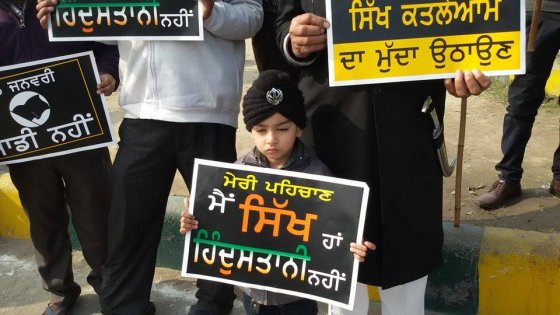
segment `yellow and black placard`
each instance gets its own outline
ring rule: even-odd
[[[432,1],[418,0],[330,0],[327,4],[327,17],[331,22],[328,38],[330,86],[417,80],[452,77],[457,69],[467,70],[478,69],[488,75],[499,75],[523,73],[525,44],[524,5],[521,1],[487,0]]]

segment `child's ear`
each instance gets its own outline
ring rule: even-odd
[[[302,129],[299,127],[297,127],[297,132],[296,136],[299,137],[301,137],[302,133]]]

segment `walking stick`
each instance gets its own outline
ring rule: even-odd
[[[542,0],[534,0],[534,6],[533,10],[529,36],[528,41],[528,46],[527,51],[532,52],[536,51],[535,50],[535,45],[538,28],[539,18],[541,10],[542,2]]]
[[[459,130],[458,148],[457,153],[456,172],[455,191],[454,226],[457,227],[460,225],[461,203],[461,190],[462,174],[463,154],[465,134],[466,116],[467,98],[463,97],[461,100],[460,123]]]

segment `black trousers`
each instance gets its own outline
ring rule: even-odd
[[[533,124],[539,108],[545,97],[545,86],[551,72],[555,58],[560,48],[560,13],[541,12],[535,50],[534,52],[527,52],[526,61],[526,74],[516,76],[509,87],[507,112],[504,118],[501,147],[503,154],[502,160],[496,165],[496,169],[500,174],[500,178],[512,182],[520,182],[523,173],[522,164],[526,146],[531,136]],[[553,177],[560,181],[560,145],[554,153],[552,167]],[[530,28],[531,13],[527,12],[527,32]]]
[[[72,250],[68,229],[68,223],[71,218],[81,245],[84,257],[92,270],[87,279],[99,295],[101,286],[101,268],[106,256],[106,230],[110,199],[111,187],[109,172],[111,163],[108,148],[102,148],[50,158],[9,165],[11,179],[18,191],[21,202],[29,218],[31,237],[34,247],[39,273],[42,279],[44,289],[51,293],[50,303],[62,302],[66,306],[71,307],[80,294],[80,288],[74,280],[72,268]]]
[[[177,123],[153,120],[135,119],[124,119],[119,130],[120,137],[119,148],[114,163],[112,176],[114,188],[108,227],[109,250],[107,259],[103,269],[103,283],[102,310],[104,314],[115,314],[130,315],[143,314],[149,305],[150,293],[156,264],[157,248],[159,243],[169,194],[176,170],[180,172],[188,187],[191,183],[194,158],[202,158],[228,162],[232,162],[236,160],[235,141],[235,128],[219,124],[197,123]],[[209,293],[200,295],[208,300],[208,303],[223,303],[232,306],[234,298],[233,286],[216,283],[200,289],[208,289]],[[223,290],[212,291],[213,285],[228,288]]]

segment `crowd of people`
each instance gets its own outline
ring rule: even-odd
[[[73,278],[67,226],[71,216],[91,271],[88,281],[99,295],[102,314],[143,315],[157,312],[150,295],[167,201],[176,170],[190,188],[194,158],[198,158],[329,175],[366,182],[370,188],[363,243],[352,245],[350,251],[360,263],[359,282],[353,311],[331,306],[332,314],[366,314],[369,303],[367,285],[378,286],[383,315],[424,314],[424,297],[429,273],[442,264],[442,173],[431,138],[432,126],[420,109],[428,96],[441,117],[447,94],[461,98],[479,95],[492,83],[481,71],[456,71],[455,78],[339,87],[328,86],[327,31],[329,27],[324,0],[201,0],[204,36],[203,42],[121,40],[112,45],[92,42],[50,43],[44,28],[58,0],[0,0],[0,36],[5,43],[0,50],[0,67],[93,49],[101,77],[97,93],[109,95],[120,85],[119,105],[124,115],[116,157],[112,165],[106,148],[9,165],[10,173],[29,219],[39,272],[50,299],[43,314],[69,314],[81,290]],[[479,199],[481,208],[494,209],[521,194],[521,161],[536,113],[544,97],[544,87],[560,45],[559,0],[544,0],[535,53],[527,54],[527,74],[516,76],[509,90],[509,107],[504,121],[503,160],[495,167],[502,173],[490,192]],[[317,302],[280,295],[265,300],[261,291],[244,289],[243,301],[248,314],[317,314]],[[236,298],[233,285],[198,279],[197,302],[189,308],[189,314],[229,314]],[[260,74],[241,102],[246,39],[251,39]],[[235,145],[240,102],[246,129],[252,134],[256,147],[238,160]],[[560,146],[555,155],[550,193],[560,196]],[[181,216],[181,233],[197,228],[199,222],[186,211]],[[273,105],[265,95],[274,87],[286,94],[286,101]],[[196,59],[185,68],[185,60]],[[275,148],[271,156],[267,148]]]

